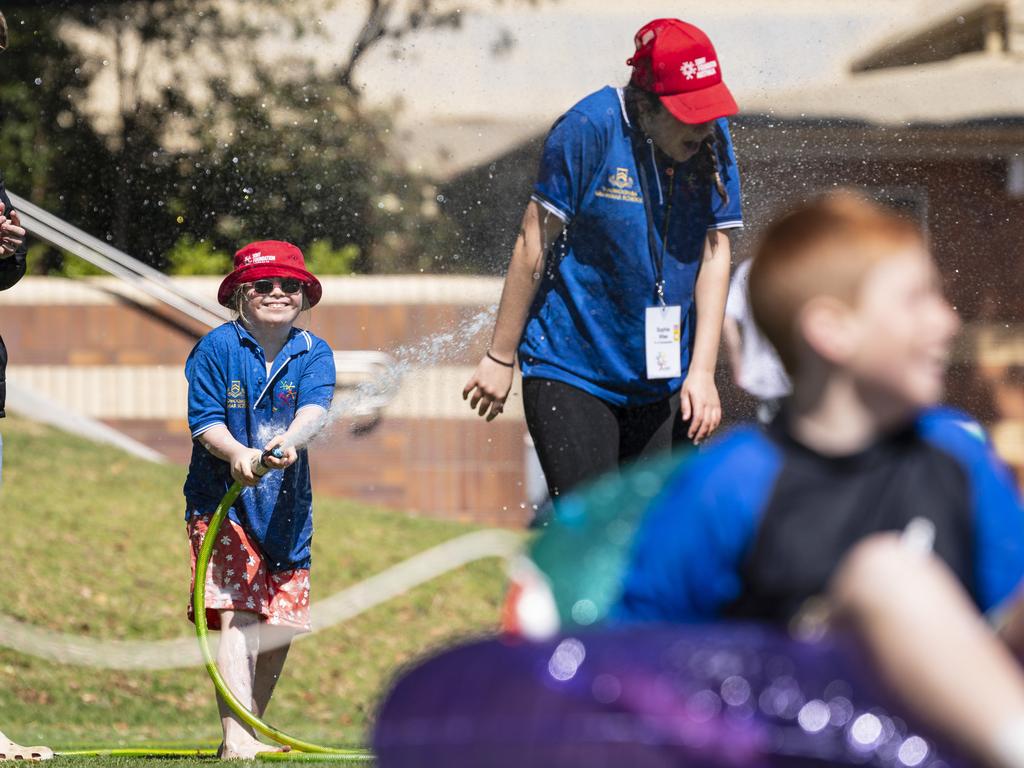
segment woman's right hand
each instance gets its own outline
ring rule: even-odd
[[[233,479],[246,487],[252,487],[257,485],[260,479],[255,473],[253,467],[262,457],[262,450],[245,447],[240,447],[240,449],[234,452],[230,458],[231,474]]]
[[[485,356],[480,362],[463,390],[463,400],[469,400],[470,406],[489,422],[498,416],[502,411],[513,382],[514,368],[502,365]]]

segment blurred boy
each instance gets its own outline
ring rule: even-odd
[[[751,266],[750,297],[755,321],[779,353],[794,385],[787,407],[766,430],[739,429],[675,476],[648,515],[639,534],[616,613],[620,620],[693,622],[725,618],[791,623],[809,598],[822,595],[833,625],[843,625],[864,643],[889,687],[920,720],[985,765],[1024,766],[1024,675],[1013,654],[1024,655],[1024,613],[1014,594],[1024,572],[1024,517],[1014,484],[976,424],[965,415],[938,408],[951,347],[960,323],[939,289],[939,277],[920,231],[911,223],[851,193],[836,193],[802,206],[771,225]],[[909,547],[898,534],[917,518],[924,519],[911,528],[934,534],[933,547]],[[986,622],[986,614],[1001,616],[998,631]]]

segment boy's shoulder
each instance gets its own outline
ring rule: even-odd
[[[702,459],[718,471],[727,472],[730,467],[748,462],[757,463],[776,460],[781,456],[780,449],[764,427],[753,424],[744,424],[733,428],[709,446],[702,455]]]
[[[771,488],[783,463],[783,453],[763,428],[753,425],[745,425],[733,428],[712,443],[698,455],[682,462],[673,477],[669,479],[661,496],[663,502],[678,503],[684,499],[695,508],[707,507],[712,512],[732,507],[756,508],[766,492]]]
[[[917,424],[920,431],[925,435],[940,434],[962,438],[969,437],[976,443],[986,444],[987,440],[985,430],[975,418],[965,411],[949,406],[936,406],[925,410],[917,416]]]
[[[975,492],[977,503],[986,504],[995,499],[1003,499],[1007,490],[1015,500],[1019,500],[1014,476],[1010,469],[999,456],[994,445],[981,425],[967,413],[949,407],[941,407],[928,410],[920,415],[917,425],[920,436],[936,449],[951,457],[963,469]]]
[[[936,448],[950,455],[963,464],[998,461],[992,444],[984,428],[971,416],[965,412],[954,408],[942,406],[929,409],[921,413],[917,418],[916,427],[920,437]]]

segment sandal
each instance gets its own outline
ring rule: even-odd
[[[12,741],[0,731],[0,762],[5,761],[39,761],[52,759],[54,755],[50,748],[41,746],[27,747],[20,746]]]

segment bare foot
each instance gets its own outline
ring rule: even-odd
[[[0,761],[9,761],[18,760],[37,761],[50,759],[54,757],[52,750],[46,747],[37,746],[31,747],[24,747],[17,744],[0,732]]]
[[[246,736],[237,740],[232,740],[231,743],[222,742],[217,751],[217,756],[223,760],[254,760],[259,753],[282,752],[288,752],[292,749],[287,746],[274,746],[268,745],[254,738]]]

